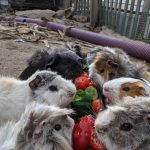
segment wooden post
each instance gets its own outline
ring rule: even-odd
[[[144,2],[142,10],[143,12],[147,12],[150,11],[150,0],[144,0]]]
[[[71,7],[71,0],[63,0],[63,8],[65,9]]]
[[[92,28],[94,28],[98,22],[98,18],[99,14],[98,16],[99,10],[99,5],[98,0],[91,0],[90,11],[90,24]]]
[[[145,33],[147,25],[146,22],[147,24],[147,19],[149,15],[150,7],[150,0],[145,0],[143,6],[140,19],[139,22],[136,34],[136,39],[138,40],[142,40],[147,41],[150,39],[148,38],[150,37],[145,37]],[[146,34],[149,34],[148,36],[150,35],[149,30],[148,32],[147,30],[148,33]]]

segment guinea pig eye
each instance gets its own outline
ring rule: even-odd
[[[139,90],[144,90],[144,88],[143,87],[139,87]]]
[[[118,68],[118,64],[116,63],[115,63],[111,66],[114,66],[112,67],[117,69]]]
[[[61,125],[60,124],[56,124],[54,127],[55,130],[58,131],[61,129]]]
[[[133,128],[132,124],[128,123],[124,123],[120,126],[120,130],[127,131],[127,132],[131,130]]]
[[[122,90],[127,92],[131,90],[130,89],[129,87],[124,87]]]
[[[52,85],[49,87],[49,90],[54,91],[58,91],[58,88],[56,86]]]
[[[100,70],[100,73],[103,73],[104,71],[104,69]]]
[[[115,75],[115,73],[109,73],[109,78],[112,79],[113,79],[113,78]]]

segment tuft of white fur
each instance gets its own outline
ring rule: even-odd
[[[108,47],[105,47],[107,51],[112,52],[110,53],[116,54],[116,50],[112,48]]]
[[[31,76],[28,80],[22,81],[14,78],[6,77],[1,77],[0,80],[0,124],[2,124],[10,120],[14,120],[15,121],[19,119],[24,110],[26,105],[30,102],[34,101],[43,103],[43,102],[48,104],[51,105],[56,105],[62,107],[66,107],[73,99],[76,92],[76,89],[74,84],[70,81],[65,79],[53,72],[49,71],[37,71],[36,73]],[[56,74],[56,77],[51,81],[45,81],[45,85],[42,86],[34,90],[33,90],[29,87],[29,83],[36,78],[37,75],[42,75],[46,74],[50,75],[52,74]],[[50,91],[48,87],[52,85],[56,85],[59,90],[55,92]]]
[[[124,100],[124,104],[123,102],[122,106],[131,105],[131,106],[136,103],[137,104],[143,106],[146,104],[147,107],[150,107],[150,97],[134,97],[136,98],[129,97],[125,97]]]
[[[126,109],[126,108],[118,106],[115,106],[111,107],[113,106],[108,106],[108,109],[105,110],[100,112],[99,113],[95,122],[95,126],[100,129],[101,128],[102,128],[110,124],[110,122],[114,120],[115,118],[115,113],[121,111],[125,111]]]

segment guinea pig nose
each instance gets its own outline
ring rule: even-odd
[[[68,91],[68,95],[71,97],[75,96],[76,93],[74,92]]]
[[[109,87],[103,87],[103,90],[107,92],[109,92],[110,88],[109,90]]]
[[[97,123],[96,125],[95,123],[95,129],[97,130],[101,129],[101,125]]]

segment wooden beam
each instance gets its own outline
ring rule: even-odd
[[[71,0],[63,0],[63,8],[65,9],[71,7]]]
[[[144,2],[142,10],[143,12],[147,12],[150,11],[150,0],[144,0]]]
[[[98,22],[98,18],[99,14],[98,15],[99,11],[99,5],[98,0],[91,0],[90,11],[90,24],[92,28],[94,28]]]

